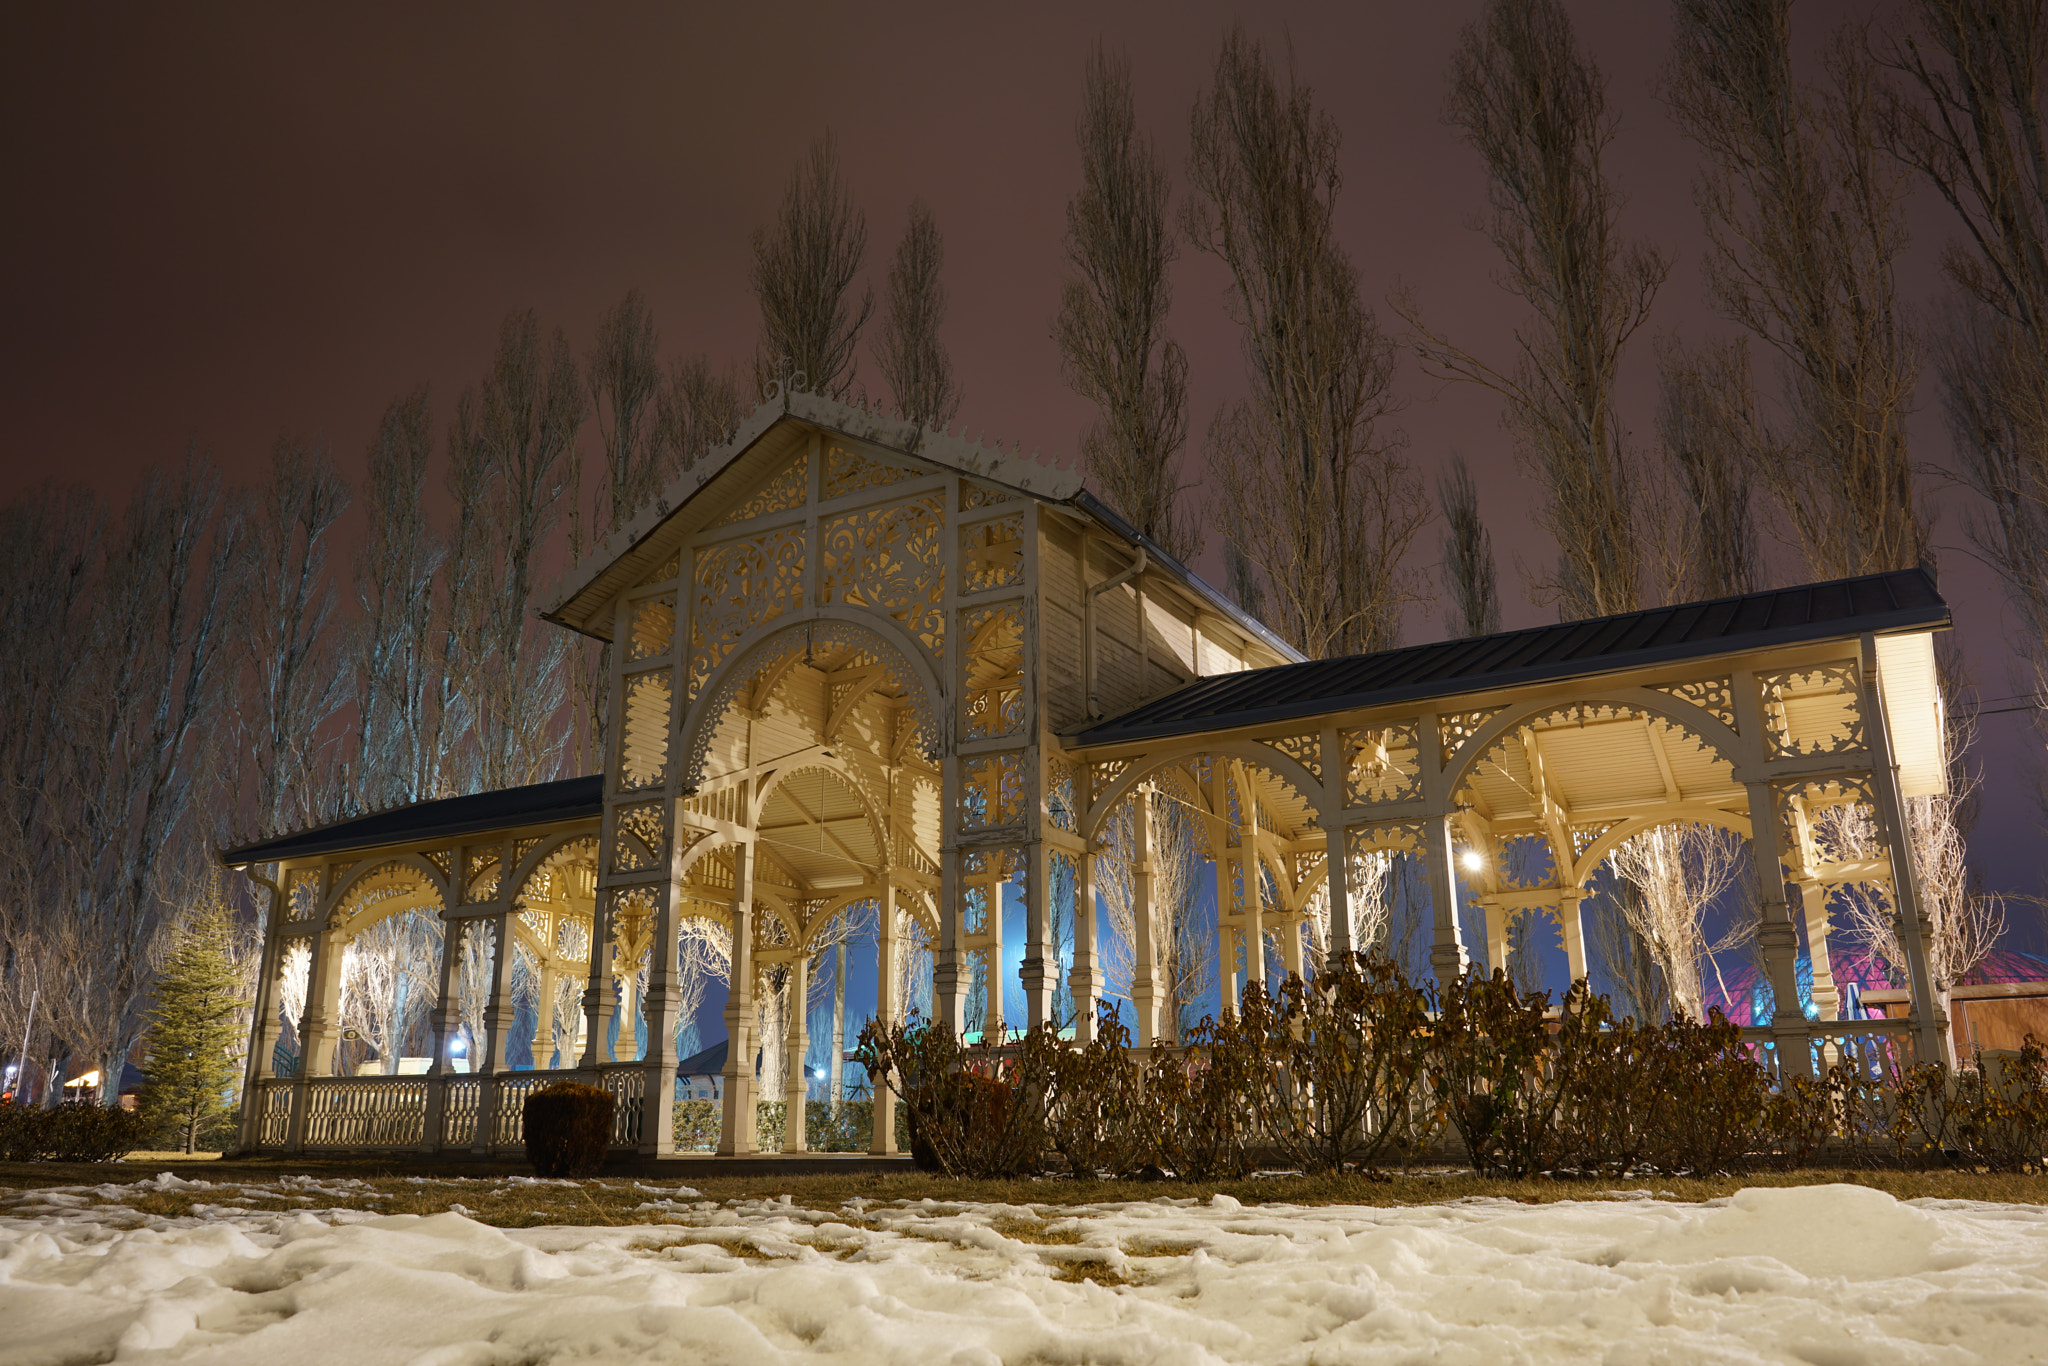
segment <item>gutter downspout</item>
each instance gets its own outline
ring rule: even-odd
[[[1141,543],[1136,546],[1136,558],[1128,568],[1103,582],[1084,588],[1083,634],[1084,674],[1087,713],[1091,719],[1099,719],[1103,714],[1096,694],[1096,600],[1100,594],[1123,585],[1144,572],[1148,564],[1147,548]],[[1082,568],[1084,585],[1086,569],[1086,549],[1094,538],[1084,538]],[[1143,624],[1142,619],[1140,625],[1141,647]]]

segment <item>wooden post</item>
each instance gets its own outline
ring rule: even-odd
[[[1779,823],[1769,781],[1747,783],[1753,854],[1758,880],[1760,921],[1758,940],[1775,1003],[1771,1027],[1782,1075],[1810,1076],[1813,1070],[1808,1023],[1799,1001],[1796,976],[1797,933],[1786,897]]]
[[[447,1077],[452,1074],[449,1056],[457,1015],[454,1000],[455,969],[462,955],[462,941],[466,920],[450,919],[445,908],[442,915],[443,939],[436,1002],[430,1013],[431,1059],[427,1080],[421,1147],[424,1152],[439,1152],[442,1146],[446,1100]],[[464,852],[459,846],[456,852],[457,868],[461,868]]]
[[[681,991],[678,978],[677,955],[680,888],[674,876],[652,888],[656,898],[653,932],[649,947],[649,978],[642,1004],[649,1038],[643,1060],[642,1119],[638,1150],[644,1156],[662,1156],[674,1153],[674,1096],[678,1061],[675,1038]]]
[[[1326,880],[1329,915],[1327,950],[1331,957],[1359,951],[1354,939],[1354,928],[1350,909],[1348,879],[1349,869],[1346,828],[1339,823],[1325,831]]]
[[[783,1152],[799,1153],[807,1150],[806,1115],[808,1084],[805,1065],[808,1046],[807,998],[810,960],[798,949],[789,962],[787,986],[789,1001],[785,1043],[785,1127]]]
[[[893,880],[885,875],[878,902],[876,1020],[878,1028],[887,1028],[894,1024],[898,1014],[897,989],[897,953],[895,888]],[[894,1097],[888,1078],[884,1076],[871,1078],[872,1115],[870,1153],[880,1156],[891,1155],[897,1150],[894,1129]]]
[[[1917,861],[1905,812],[1893,749],[1889,713],[1873,634],[1862,637],[1861,660],[1865,694],[1875,714],[1867,718],[1865,727],[1871,748],[1875,805],[1891,864],[1897,934],[1907,961],[1918,1057],[1921,1062],[1943,1062],[1954,1068],[1949,1023],[1932,975],[1928,951],[1932,928],[1919,885]]]
[[[1245,766],[1234,760],[1230,768],[1238,787],[1240,808],[1243,818],[1238,864],[1245,902],[1246,973],[1248,985],[1254,981],[1265,987],[1267,978],[1264,950],[1263,870],[1259,848],[1259,827],[1256,799]]]
[[[1585,892],[1575,887],[1560,891],[1557,914],[1571,981],[1576,982],[1585,979],[1588,974],[1585,944],[1582,903]]]
[[[1509,966],[1507,947],[1509,919],[1508,912],[1498,905],[1484,904],[1486,926],[1488,967],[1490,972],[1505,972]]]
[[[1019,972],[1028,1027],[1035,1029],[1052,1020],[1058,969],[1057,949],[1052,941],[1050,894],[1050,855],[1043,839],[1031,841],[1023,850],[1026,874],[1025,903],[1025,944]]]
[[[1074,941],[1073,964],[1069,974],[1069,987],[1075,1011],[1076,1041],[1084,1046],[1095,1040],[1099,985],[1096,959],[1097,927],[1095,896],[1095,853],[1085,851],[1076,857]]]
[[[500,906],[489,918],[493,936],[491,987],[482,1016],[486,1037],[483,1055],[476,1060],[479,1077],[478,1119],[472,1142],[472,1151],[488,1155],[497,1132],[500,1097],[497,1077],[512,1070],[509,1055],[515,1009],[511,988],[514,955],[509,877],[500,884]]]
[[[750,840],[734,846],[735,879],[730,912],[732,936],[731,973],[727,1008],[728,1048],[722,1076],[723,1109],[719,1156],[752,1154],[756,1147],[756,1120],[754,1096],[753,993],[752,917],[754,849]]]
[[[964,1035],[966,998],[969,984],[963,968],[960,938],[963,931],[964,899],[962,893],[960,863],[963,856],[957,844],[949,842],[941,851],[939,941],[934,954],[933,985],[935,1022],[958,1040]]]
[[[1157,957],[1152,922],[1153,865],[1152,794],[1149,786],[1140,786],[1135,793],[1133,857],[1131,870],[1133,933],[1131,997],[1136,1018],[1135,1044],[1148,1050],[1158,1035],[1158,1006],[1155,970]]]

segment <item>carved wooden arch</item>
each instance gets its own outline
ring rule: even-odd
[[[1575,857],[1571,885],[1583,889],[1586,880],[1619,845],[1635,835],[1667,825],[1690,824],[1715,824],[1746,839],[1753,838],[1753,827],[1750,818],[1727,811],[1702,805],[1686,804],[1677,808],[1669,808],[1657,815],[1632,817],[1618,823],[1589,845],[1585,853]]]
[[[712,670],[698,696],[690,703],[683,726],[680,786],[686,794],[701,785],[704,763],[718,725],[755,673],[783,662],[806,644],[823,641],[852,648],[877,650],[891,667],[900,667],[908,701],[930,757],[939,757],[950,743],[950,731],[940,723],[940,703],[948,696],[921,645],[890,618],[837,604],[812,608],[793,619],[783,616],[742,636],[726,659]]]
[[[594,824],[588,828],[564,832],[544,837],[526,856],[515,864],[513,878],[504,885],[510,889],[510,901],[516,903],[524,896],[527,883],[538,869],[568,845],[583,840],[600,841],[600,829]]]
[[[450,904],[448,882],[439,869],[423,856],[413,852],[372,855],[356,863],[337,879],[322,908],[317,921],[329,930],[349,928],[339,919],[340,912],[351,892],[363,881],[388,868],[404,867],[418,873],[439,903],[438,910],[445,912]],[[395,910],[370,916],[350,931],[351,936],[393,914]],[[401,909],[415,909],[410,904]]]
[[[876,843],[881,860],[880,871],[887,871],[892,865],[892,854],[885,826],[878,815],[878,799],[856,770],[835,755],[809,754],[801,762],[774,770],[766,781],[760,785],[748,815],[748,828],[757,828],[767,800],[786,779],[800,772],[817,769],[835,773],[858,798]]]
[[[1233,758],[1268,770],[1290,785],[1307,805],[1320,825],[1322,818],[1319,800],[1323,786],[1301,763],[1267,745],[1253,740],[1212,740],[1185,745],[1157,755],[1149,754],[1135,760],[1081,813],[1079,835],[1094,841],[1106,816],[1140,783],[1162,769],[1204,755]]]
[[[1454,794],[1466,782],[1474,765],[1504,739],[1507,733],[1529,721],[1576,706],[1620,706],[1659,717],[1711,749],[1716,756],[1732,766],[1739,764],[1740,740],[1735,732],[1706,710],[1669,694],[1644,687],[1628,687],[1533,703],[1520,707],[1509,705],[1487,720],[1454,752],[1443,770],[1447,780],[1443,790]]]

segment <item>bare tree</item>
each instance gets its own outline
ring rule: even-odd
[[[344,1025],[358,1029],[365,1043],[377,1052],[382,1074],[396,1074],[398,1061],[411,1048],[425,1045],[430,1011],[438,989],[439,959],[444,949],[445,929],[438,914],[412,910],[388,916],[351,937],[342,955],[342,1018]]]
[[[1703,600],[1749,593],[1761,588],[1762,574],[1752,501],[1752,472],[1769,446],[1755,407],[1747,348],[1741,341],[1689,350],[1674,340],[1659,344],[1657,431],[1666,456],[1677,476],[1684,514],[1667,519],[1674,565],[1667,575],[1675,600]]]
[[[1154,975],[1163,1024],[1178,1040],[1196,1023],[1201,998],[1216,985],[1213,927],[1198,911],[1197,891],[1211,865],[1200,852],[1195,823],[1198,819],[1170,794],[1153,795],[1150,922],[1158,961]],[[1097,858],[1097,884],[1112,932],[1104,947],[1104,997],[1129,1001],[1135,966],[1134,864],[1138,797],[1131,799],[1110,816],[1101,835],[1104,853]]]
[[[570,474],[569,454],[585,416],[581,379],[567,342],[558,330],[544,342],[537,317],[530,311],[511,314],[502,327],[498,351],[480,389],[463,395],[449,445],[449,490],[457,505],[456,530],[448,563],[448,679],[442,714],[457,709],[467,723],[477,786],[490,790],[554,777],[566,739],[559,712],[567,694],[568,634],[541,625],[531,613],[543,544],[557,523]]]
[[[350,672],[342,623],[335,619],[336,594],[326,571],[326,535],[350,502],[350,491],[326,452],[287,438],[275,444],[268,480],[254,498],[249,516],[252,578],[244,670],[246,695],[240,708],[254,770],[253,816],[262,829],[300,828],[338,817],[348,801],[334,771],[336,740],[322,731],[348,701]]]
[[[1971,538],[2003,582],[2019,623],[2011,641],[2031,675],[2024,685],[2048,706],[2048,136],[2042,116],[2042,70],[2048,59],[2048,20],[2034,0],[1919,0],[1910,8],[1915,25],[1893,35],[1885,63],[1902,76],[1904,88],[1882,93],[1877,126],[1889,150],[1932,184],[1962,224],[1966,238],[1945,253],[1944,268],[1962,296],[1937,333],[1936,364],[1950,429],[1966,481],[1990,504],[1990,518],[1971,521]]]
[[[745,413],[737,383],[730,373],[714,372],[707,357],[695,356],[677,360],[657,401],[656,428],[662,448],[662,478],[664,482],[693,466],[705,453],[731,439]]]
[[[1656,968],[1670,1012],[1697,1021],[1705,1018],[1703,969],[1713,967],[1714,955],[1737,947],[1754,935],[1754,924],[1739,920],[1736,927],[1716,938],[1707,934],[1707,916],[1721,897],[1736,884],[1744,868],[1741,839],[1717,827],[1692,823],[1660,826],[1624,841],[1609,859],[1617,875],[1636,892],[1619,902],[1628,925]]]
[[[1400,608],[1416,596],[1400,564],[1428,515],[1426,496],[1402,455],[1406,437],[1390,426],[1395,350],[1360,297],[1358,272],[1333,237],[1339,130],[1289,69],[1283,90],[1261,45],[1236,28],[1226,39],[1207,89],[1191,114],[1191,177],[1201,197],[1187,204],[1183,226],[1198,248],[1217,257],[1231,272],[1229,308],[1243,335],[1251,397],[1219,413],[1207,434],[1206,455],[1214,496],[1229,509],[1221,524],[1237,553],[1257,573],[1265,604],[1280,633],[1312,658],[1387,648],[1398,642]]]
[[[756,381],[763,388],[786,372],[790,381],[838,400],[853,389],[858,337],[873,312],[873,292],[864,290],[857,302],[848,293],[859,272],[866,245],[866,223],[842,179],[836,146],[829,134],[812,145],[807,158],[792,179],[774,226],[754,232],[752,283],[762,314],[762,338],[756,362]]]
[[[911,203],[909,221],[888,276],[887,305],[877,357],[884,379],[891,385],[899,415],[923,427],[943,429],[957,413],[961,397],[944,344],[937,335],[946,310],[946,292],[940,278],[944,257],[943,240],[932,214],[921,199]]]
[[[437,585],[448,550],[432,528],[422,505],[433,442],[427,390],[421,388],[388,406],[368,452],[362,498],[368,526],[354,556],[353,678],[357,719],[352,798],[361,807],[373,809],[455,793],[465,785],[449,768],[451,732],[444,709],[447,635]]]
[[[1426,326],[1412,294],[1397,301],[1425,369],[1442,377],[1484,385],[1505,399],[1505,422],[1546,495],[1538,517],[1560,547],[1555,579],[1539,586],[1567,619],[1631,611],[1645,600],[1641,525],[1626,435],[1614,408],[1617,375],[1629,341],[1645,320],[1669,267],[1653,246],[1624,241],[1618,224],[1622,202],[1602,163],[1618,124],[1606,107],[1606,77],[1579,46],[1560,0],[1490,0],[1478,22],[1464,29],[1454,58],[1446,114],[1487,166],[1491,212],[1484,229],[1504,260],[1503,287],[1530,305],[1534,323],[1518,330],[1515,362],[1504,369],[1488,363]]]
[[[1439,476],[1437,485],[1439,509],[1445,525],[1441,541],[1442,560],[1439,572],[1448,601],[1445,617],[1446,626],[1457,638],[1487,635],[1500,631],[1500,612],[1491,539],[1479,513],[1477,488],[1462,456],[1452,456],[1448,473]]]
[[[1786,431],[1756,473],[1785,515],[1812,573],[1835,577],[1930,563],[1928,535],[1908,459],[1905,423],[1920,364],[1913,337],[1896,299],[1895,264],[1907,241],[1902,218],[1907,173],[1880,150],[1876,77],[1851,30],[1838,35],[1827,62],[1832,88],[1819,100],[1793,79],[1788,0],[1675,0],[1676,38],[1664,94],[1679,124],[1707,155],[1695,192],[1708,232],[1707,279],[1722,312],[1774,350],[1785,365]]]
[[[1150,140],[1137,132],[1128,56],[1098,50],[1088,64],[1082,114],[1075,131],[1082,158],[1082,187],[1067,206],[1066,257],[1071,268],[1053,330],[1067,382],[1101,410],[1081,441],[1085,473],[1112,507],[1170,553],[1187,560],[1199,547],[1199,526],[1178,509],[1174,461],[1186,438],[1186,356],[1178,344],[1162,335],[1172,296],[1168,271],[1178,252],[1168,220],[1169,182]]]
[[[585,359],[584,374],[603,452],[604,467],[588,529],[589,541],[598,542],[629,520],[657,491],[663,470],[658,417],[663,376],[658,359],[658,338],[651,313],[638,291],[631,291],[599,322],[596,346]],[[583,544],[580,509],[572,517],[572,556],[580,558]]]

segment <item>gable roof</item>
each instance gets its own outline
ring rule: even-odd
[[[706,455],[561,579],[541,615],[547,621],[608,641],[613,626],[600,609],[617,594],[646,581],[695,529],[720,511],[699,496],[728,469],[764,479],[782,467],[814,428],[886,448],[912,463],[965,474],[1038,500],[1065,505],[1146,554],[1219,616],[1281,658],[1301,660],[1300,652],[1129,524],[1083,487],[1079,474],[1021,453],[983,445],[968,436],[923,426],[804,391],[782,392],[750,413],[732,439]]]
[[[601,816],[603,779],[601,774],[410,804],[223,851],[220,861],[232,867],[510,828]]]
[[[1613,673],[1660,663],[1864,634],[1948,629],[1951,612],[1926,571],[1910,569],[1495,634],[1209,677],[1068,737],[1069,744],[1083,748],[1294,719],[1571,677]]]

